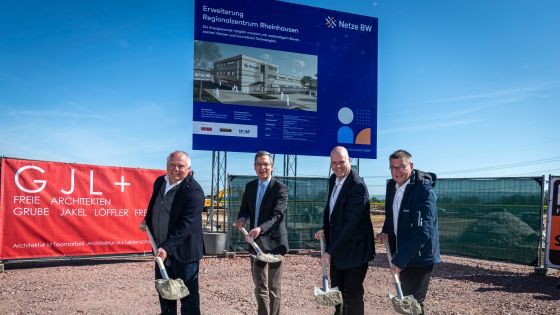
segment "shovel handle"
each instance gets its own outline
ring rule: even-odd
[[[259,246],[257,245],[252,237],[249,237],[249,242],[258,254],[263,254],[263,253]],[[248,234],[248,233],[244,227],[241,227],[240,229],[244,236],[247,236]]]
[[[400,282],[399,277],[396,273],[393,273],[393,277],[395,282],[395,287],[399,298],[402,300],[404,295],[403,294]]]
[[[326,265],[324,261],[325,245],[324,235],[321,235],[320,239],[321,257],[321,262],[323,278],[323,290],[326,291],[329,289],[328,278]]]
[[[155,257],[155,259],[157,263],[161,274],[163,279],[166,280],[170,279],[166,271],[165,267],[163,263],[163,260],[159,257]]]
[[[399,276],[395,273],[391,272],[393,276],[393,278],[395,282],[395,287],[397,291],[397,293],[400,299],[404,298],[403,297],[403,294],[400,282]],[[384,244],[387,254],[389,265],[391,267],[393,267],[392,260],[392,256],[388,242],[388,241],[385,237],[384,242]]]
[[[157,248],[155,240],[149,228],[149,227],[146,226],[146,231],[148,235],[149,239],[152,249],[154,256],[158,255],[157,254]]]

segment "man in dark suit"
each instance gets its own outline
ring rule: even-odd
[[[361,177],[351,170],[350,159],[347,151],[344,147],[338,146],[331,151],[331,168],[334,172],[329,181],[329,198],[325,207],[323,219],[323,228],[314,235],[318,240],[323,234],[327,243],[323,259],[325,264],[330,264],[331,286],[338,287],[343,296],[343,305],[337,305],[335,314],[364,314],[364,306],[363,297],[364,291],[363,284],[367,271],[369,261],[373,259],[375,254],[373,229],[370,217],[369,194],[366,186]]]
[[[254,166],[258,178],[250,182],[246,185],[236,225],[238,229],[246,225],[247,218],[250,218],[250,230],[247,237],[252,237],[264,252],[276,255],[285,255],[288,251],[288,243],[286,223],[285,219],[288,199],[288,187],[272,177],[273,165],[272,155],[265,151],[260,151],[255,155]],[[252,276],[255,287],[254,291],[257,302],[259,315],[272,314],[279,314],[281,299],[281,286],[283,267],[283,262],[268,263],[251,258],[251,264]]]
[[[139,228],[144,231],[148,226],[154,237],[157,248],[157,256],[163,258],[169,277],[173,279],[180,278],[185,282],[190,294],[181,300],[181,314],[200,314],[200,305],[198,275],[199,271],[199,262],[203,254],[202,227],[202,211],[204,204],[204,193],[201,187],[192,176],[191,167],[191,160],[188,154],[182,151],[174,151],[167,157],[167,175],[158,177],[154,183],[153,192],[147,209],[147,213]],[[161,314],[177,314],[177,301],[166,300],[159,296]],[[156,279],[162,279],[161,275],[156,265]]]

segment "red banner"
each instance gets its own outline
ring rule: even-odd
[[[144,216],[156,177],[165,173],[164,171],[133,168],[97,166],[92,165],[37,161],[3,158],[1,166],[0,189],[0,260],[30,258],[138,253],[151,251],[147,235],[138,230],[138,225]]]

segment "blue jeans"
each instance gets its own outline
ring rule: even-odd
[[[198,276],[199,272],[199,261],[191,263],[183,264],[175,262],[169,267],[166,266],[166,270],[170,278],[173,279],[181,278],[184,282],[189,290],[189,295],[181,299],[181,315],[200,315],[200,301]],[[161,310],[161,314],[177,314],[177,300],[167,300],[159,296]],[[156,279],[161,279],[162,277],[156,263],[155,274]]]

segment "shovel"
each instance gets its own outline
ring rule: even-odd
[[[162,297],[163,298],[169,300],[175,300],[180,299],[186,297],[189,293],[188,289],[184,283],[182,279],[170,279],[166,271],[165,267],[161,258],[156,256],[155,259],[158,265],[161,274],[163,279],[156,279],[155,284],[156,288]],[[153,236],[148,227],[146,227],[146,231],[149,237],[150,242],[154,255],[158,254],[157,253],[157,248]]]
[[[156,288],[162,297],[163,298],[169,300],[175,300],[180,299],[186,297],[189,293],[187,288],[182,279],[176,279],[174,280],[169,278],[162,260],[160,257],[156,257],[155,259],[158,265],[163,279],[156,279],[155,282]]]
[[[323,288],[314,287],[315,301],[319,304],[325,306],[334,306],[342,303],[343,299],[342,294],[337,287],[333,288],[329,288],[328,278],[327,273],[326,265],[323,260],[324,253],[325,253],[324,237],[322,234],[320,240],[321,254],[322,276]]]
[[[417,315],[422,313],[421,306],[415,299],[413,295],[404,296],[402,291],[400,281],[398,276],[396,273],[392,273],[395,282],[395,286],[397,293],[397,297],[389,293],[389,297],[391,300],[393,307],[396,313],[403,314]],[[392,261],[392,257],[387,238],[384,242],[390,267],[393,267]]]
[[[255,257],[255,259],[265,262],[270,263],[274,263],[282,261],[283,257],[280,255],[276,255],[264,253],[260,248],[254,241],[252,237],[249,237],[249,242],[255,250],[257,254]],[[247,236],[248,234],[244,227],[239,228],[242,232],[244,236]]]

